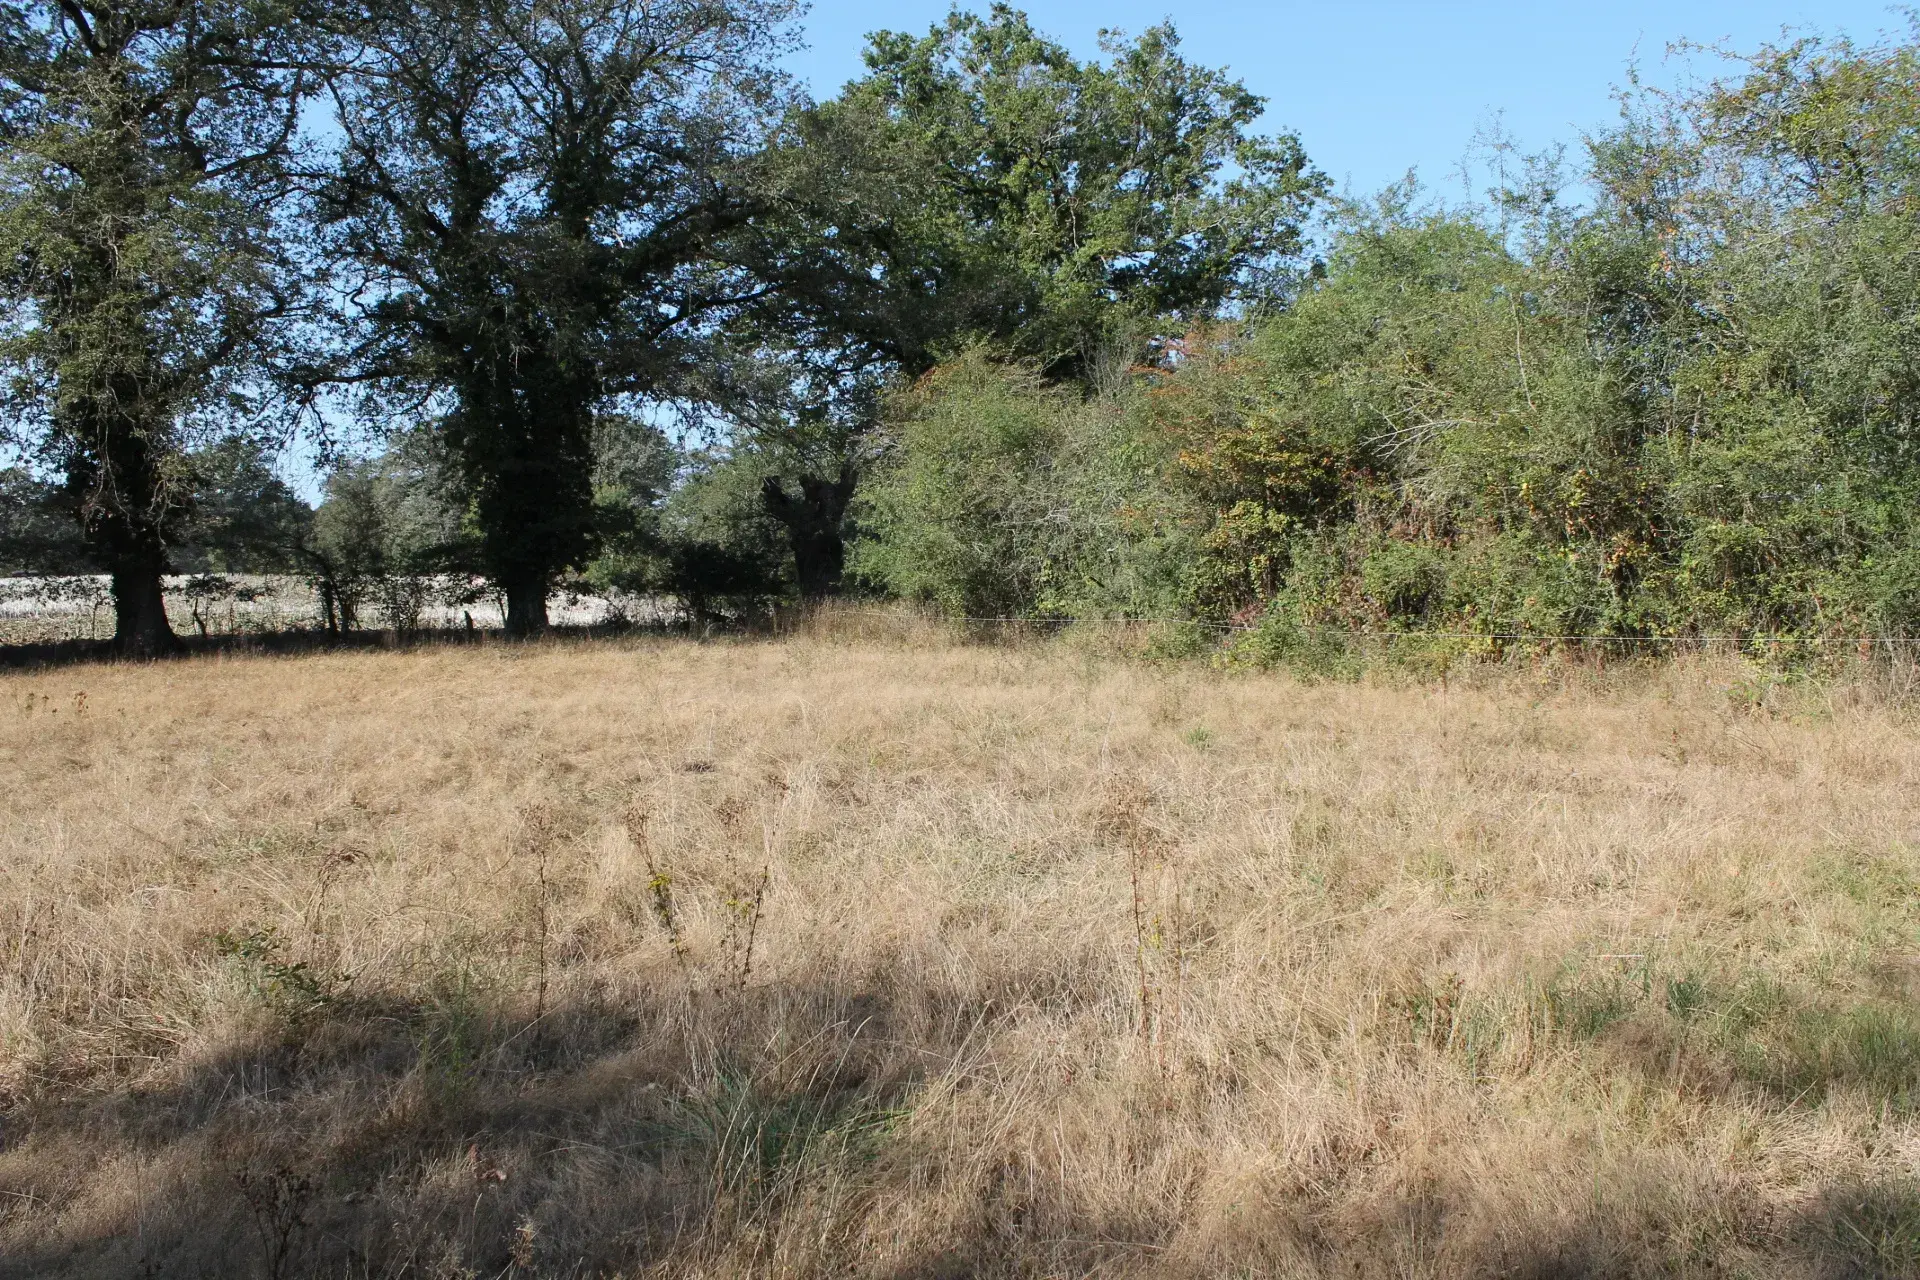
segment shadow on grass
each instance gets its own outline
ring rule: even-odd
[[[295,1017],[262,1009],[255,1024],[160,1086],[18,1104],[0,1115],[0,1277],[323,1277],[860,1274],[896,1280],[1098,1274],[1185,1275],[1601,1277],[1728,1274],[1920,1278],[1920,1183],[1836,1184],[1784,1221],[1712,1176],[1644,1168],[1611,1182],[1607,1202],[1535,1201],[1520,1191],[1440,1180],[1339,1202],[1304,1190],[1262,1203],[1232,1230],[1188,1232],[1182,1207],[1140,1198],[1099,1211],[1041,1167],[996,1156],[993,1135],[948,1127],[917,1133],[910,1116],[972,1039],[1018,1004],[957,996],[899,1004],[884,973],[855,994],[773,985],[742,993],[674,992],[643,1008],[583,995],[535,1016],[522,997],[480,988],[452,973],[409,1002],[347,997]]]
[[[530,1018],[453,984],[412,1005],[346,1001],[304,1021],[276,1020],[160,1088],[14,1107],[0,1132],[0,1229],[16,1246],[0,1258],[0,1276],[224,1276],[589,1275],[644,1266],[665,1256],[724,1254],[746,1236],[769,1233],[801,1198],[817,1211],[822,1191],[851,1194],[886,1142],[899,1104],[915,1086],[907,1057],[871,1036],[862,1003],[793,992],[759,992],[745,1005],[690,1020],[685,1009],[641,1012],[585,1002]]]
[[[1815,1273],[1824,1280],[1885,1279],[1910,1280],[1920,1276],[1920,1180],[1909,1178],[1872,1184],[1851,1183],[1836,1185],[1796,1215],[1788,1227],[1791,1238],[1822,1263]]]
[[[522,642],[499,628],[454,629],[427,628],[406,632],[364,630],[335,634],[316,629],[181,636],[175,652],[150,658],[131,658],[117,652],[111,639],[75,639],[37,643],[0,644],[0,669],[42,669],[125,661],[172,661],[219,654],[303,655],[318,652],[457,647]],[[550,627],[541,639],[581,640],[640,634],[687,634],[684,627],[623,624],[602,626]]]
[[[951,996],[896,1006],[884,977],[851,994],[774,984],[743,992],[676,989],[643,1008],[590,997],[530,1010],[524,994],[487,989],[450,973],[409,1001],[341,996],[316,1006],[260,1005],[247,1029],[154,1086],[18,1103],[0,1114],[0,1277],[246,1277],[250,1278],[833,1274],[870,1255],[862,1234],[889,1227],[880,1201],[926,1189],[928,1166],[905,1133],[913,1104],[1007,1001]],[[1034,1223],[1014,1200],[990,1190],[959,1227],[893,1242],[879,1276],[1028,1275],[1041,1255],[1072,1275],[1136,1254],[1141,1224],[1115,1220]]]

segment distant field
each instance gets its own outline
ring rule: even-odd
[[[209,634],[217,635],[320,630],[326,625],[318,593],[309,579],[296,575],[233,575],[199,578],[213,587],[195,592],[191,575],[164,578],[170,623],[180,635]],[[114,614],[109,579],[103,575],[60,577],[0,577],[0,645],[110,638],[114,632]],[[469,615],[480,629],[498,629],[505,623],[502,604],[490,597],[459,604],[440,603],[430,593],[414,624],[423,628],[462,628]],[[562,594],[550,599],[550,618],[556,626],[590,626],[610,620],[610,602],[594,596]],[[657,600],[626,601],[627,612],[642,620],[659,616],[664,608]],[[378,628],[394,626],[375,603],[367,604],[360,622],[363,627]]]
[[[84,667],[0,677],[0,1276],[1838,1276],[1920,1274],[1920,749],[1910,712],[1853,686],[1795,689],[1709,662],[1612,677],[1509,674],[1451,687],[1322,683],[1105,660],[1060,647],[966,647],[910,633],[706,644],[645,639]]]

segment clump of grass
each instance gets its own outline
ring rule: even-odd
[[[1740,1067],[1747,1077],[1795,1100],[1820,1099],[1834,1089],[1859,1091],[1878,1106],[1911,1113],[1920,1102],[1920,1015],[1908,1004],[1841,1000],[1801,1007],[1774,1026],[1767,1027],[1736,1047]]]
[[[414,1016],[414,1043],[418,1073],[428,1099],[445,1108],[459,1107],[479,1075],[492,1037],[493,1005],[481,979],[464,965],[437,973],[429,980]]]

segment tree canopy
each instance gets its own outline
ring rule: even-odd
[[[1787,41],[1687,91],[1628,93],[1619,124],[1586,140],[1574,163],[1539,158],[1481,202],[1438,203],[1410,183],[1366,200],[1334,199],[1295,135],[1262,126],[1263,100],[1227,73],[1189,60],[1171,23],[1101,38],[1085,59],[1004,4],[869,38],[862,75],[818,102],[779,72],[798,10],[785,0],[190,0],[127,4],[19,0],[0,8],[0,355],[6,403],[0,542],[12,567],[109,573],[123,649],[168,648],[163,573],[296,566],[324,585],[331,625],[418,615],[405,584],[437,574],[503,597],[510,630],[537,633],[558,587],[677,601],[705,626],[789,598],[876,590],[997,616],[1140,615],[1252,628],[1268,656],[1326,653],[1315,637],[1426,632],[1497,646],[1530,637],[1905,636],[1920,624],[1920,445],[1920,245],[1911,211],[1920,132],[1920,42]],[[272,471],[271,450],[298,426],[331,462],[322,512],[311,516]],[[385,452],[337,448],[353,430]]]
[[[733,381],[743,439],[767,474],[764,505],[790,532],[803,591],[828,592],[840,577],[842,523],[861,473],[873,457],[876,390],[888,375],[915,378],[979,340],[1013,358],[1036,360],[1046,377],[1090,384],[1102,360],[1124,367],[1158,343],[1222,312],[1281,307],[1305,271],[1306,223],[1326,184],[1293,135],[1256,135],[1263,100],[1223,73],[1188,62],[1170,24],[1131,37],[1103,34],[1100,58],[1083,62],[1004,4],[983,15],[957,11],[923,35],[883,31],[871,37],[864,74],[831,100],[792,114],[769,157],[777,218],[758,246],[760,274],[776,283],[749,313],[758,382]]]
[[[173,642],[159,594],[169,548],[190,509],[191,479],[182,459],[196,427],[227,430],[246,422],[275,326],[298,308],[275,223],[307,82],[301,69],[310,32],[279,0],[125,3],[31,0],[6,6],[0,27],[0,264],[0,352],[16,444],[62,478],[62,499],[80,525],[91,561],[112,575],[119,644],[130,651],[157,652]]]
[[[344,140],[337,171],[320,191],[316,208],[346,281],[346,320],[353,335],[346,375],[405,405],[433,406],[480,523],[483,562],[507,595],[509,628],[527,633],[544,627],[547,596],[559,571],[584,564],[594,545],[591,447],[594,415],[621,396],[673,394],[695,338],[754,286],[719,261],[714,242],[750,217],[745,163],[778,101],[779,81],[766,67],[788,9],[776,1],[586,0],[524,6],[485,0],[396,1],[360,9],[339,30],[349,54],[328,80]]]

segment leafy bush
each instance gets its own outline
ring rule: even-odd
[[[1160,479],[1165,442],[1144,431],[1136,393],[1124,386],[1085,399],[1072,388],[1050,385],[1026,366],[998,362],[977,348],[928,376],[892,404],[893,454],[867,485],[860,514],[869,536],[856,553],[858,572],[904,598],[931,602],[954,614],[976,617],[1158,616],[1175,610],[1190,554],[1188,532]]]
[[[1688,96],[1646,99],[1588,150],[1592,207],[1569,210],[1556,199],[1570,176],[1540,165],[1488,210],[1423,208],[1411,186],[1340,212],[1328,260],[1307,288],[1249,323],[1198,330],[1126,385],[1095,396],[973,352],[934,372],[894,406],[894,457],[869,494],[865,571],[892,590],[961,613],[1078,617],[1109,608],[1259,624],[1241,651],[1334,671],[1353,647],[1327,635],[1432,631],[1498,638],[1741,634],[1809,639],[1914,633],[1920,625],[1920,453],[1912,448],[1911,407],[1920,397],[1920,230],[1905,205],[1920,168],[1907,143],[1920,125],[1920,44],[1867,48],[1808,41],[1759,53],[1746,73]]]
[[[758,497],[762,478],[753,454],[680,450],[655,428],[632,422],[617,422],[601,432],[595,494],[600,550],[582,574],[586,584],[608,595],[634,597],[666,596],[677,600],[691,620],[702,625],[760,614],[791,582],[791,551]]]
[[[389,626],[401,631],[415,630],[428,603],[470,603],[476,596],[472,573],[478,562],[477,546],[464,503],[432,435],[424,430],[404,436],[378,458],[341,464],[328,478],[323,503],[313,515],[311,531],[300,544],[300,558],[312,573],[331,624],[350,630],[361,624],[363,607],[377,606]]]

